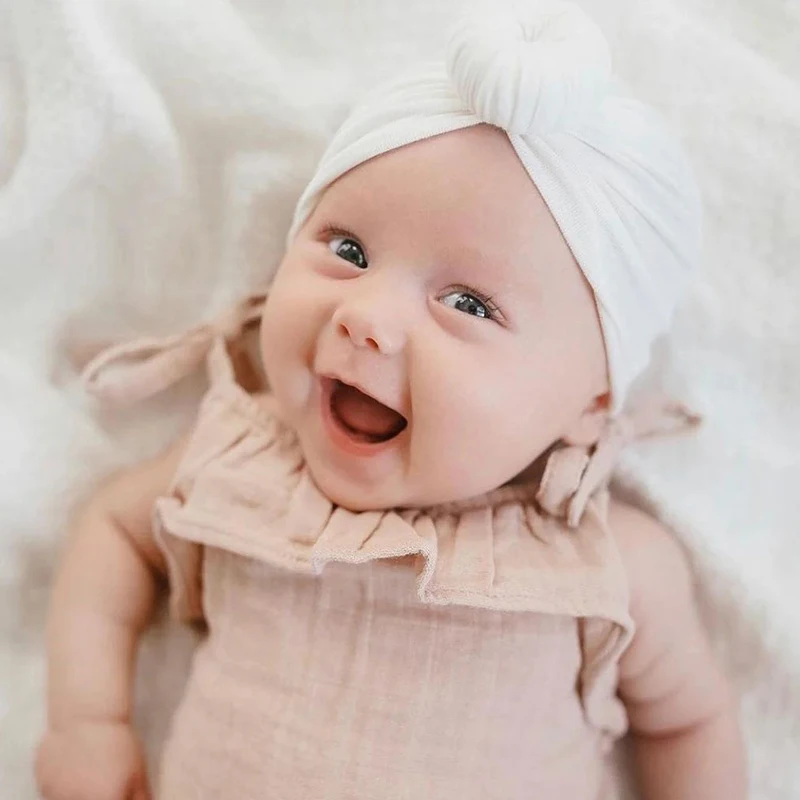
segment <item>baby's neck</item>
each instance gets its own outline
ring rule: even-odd
[[[545,470],[549,456],[559,443],[555,443],[548,448],[527,467],[509,481],[504,485],[517,485],[540,484]]]

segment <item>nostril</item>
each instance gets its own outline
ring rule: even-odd
[[[348,329],[344,323],[339,323],[338,328],[338,333],[342,336],[350,338],[350,333]]]
[[[375,339],[371,337],[367,337],[366,341],[366,345],[370,348],[374,350],[379,351],[380,347]]]

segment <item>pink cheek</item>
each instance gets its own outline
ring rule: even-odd
[[[274,368],[291,369],[301,367],[308,369],[312,366],[319,340],[335,308],[335,285],[311,273],[301,273],[282,283],[271,297],[262,329],[262,346],[266,361],[275,364]]]

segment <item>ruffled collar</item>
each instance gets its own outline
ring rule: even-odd
[[[202,402],[195,428],[169,494],[156,503],[160,529],[168,533],[167,549],[188,542],[231,553],[285,570],[319,574],[331,563],[356,565],[374,561],[410,557],[416,566],[417,596],[424,604],[468,606],[507,611],[531,611],[580,617],[603,617],[627,626],[627,581],[599,498],[592,498],[581,526],[567,533],[563,522],[538,507],[535,485],[506,486],[470,500],[428,507],[354,512],[332,503],[317,487],[302,456],[296,434],[282,422],[270,395],[247,395],[234,383],[215,380]]]

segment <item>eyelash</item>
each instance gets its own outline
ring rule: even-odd
[[[489,311],[490,315],[489,320],[502,323],[504,319],[502,312],[494,301],[493,296],[473,287],[460,284],[455,284],[448,288],[444,295],[454,292],[461,292],[470,295],[482,303]]]
[[[359,244],[362,249],[367,262],[369,262],[369,254],[365,246],[355,234],[348,230],[331,224],[328,224],[323,227],[321,233],[327,242],[336,237],[341,237],[351,239]]]
[[[504,320],[502,312],[495,302],[493,296],[476,288],[461,284],[455,284],[448,288],[444,294],[456,291],[471,295],[485,305],[490,313],[490,320],[503,324]],[[370,259],[369,254],[365,246],[352,231],[332,224],[325,224],[320,234],[328,241],[336,237],[341,237],[351,239],[359,244],[368,263]]]

